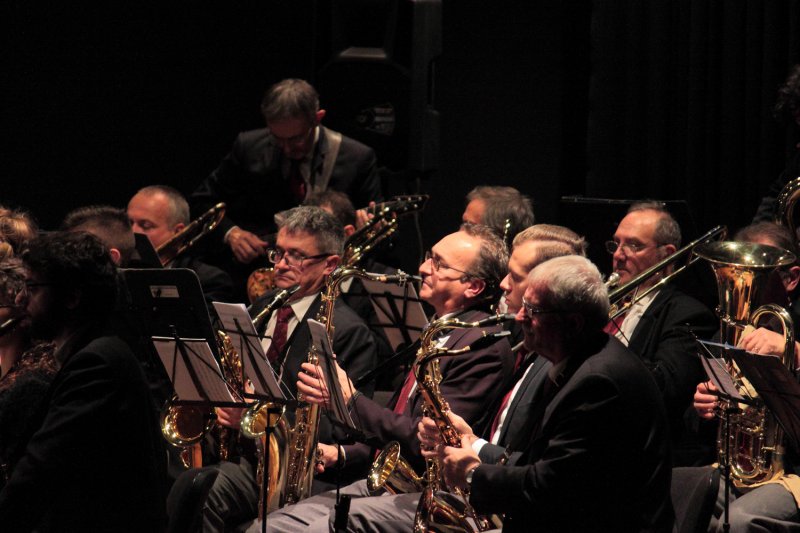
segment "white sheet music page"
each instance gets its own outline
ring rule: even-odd
[[[219,302],[211,302],[222,325],[223,330],[229,337],[233,347],[239,355],[242,365],[244,377],[252,383],[255,394],[266,397],[281,399],[286,399],[279,386],[274,370],[268,361],[258,335],[253,325],[252,320],[243,304],[234,304]]]
[[[213,403],[233,402],[235,401],[225,382],[219,366],[208,344],[205,339],[177,339],[170,337],[152,337],[153,343],[161,361],[172,381],[179,400],[188,401],[209,401]],[[183,350],[178,346],[177,342],[181,342]]]

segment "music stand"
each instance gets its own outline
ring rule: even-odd
[[[122,269],[121,272],[127,287],[129,312],[138,320],[140,329],[146,337],[173,337],[175,333],[182,338],[201,338],[207,341],[213,353],[218,356],[216,339],[198,278],[193,270],[185,269]]]
[[[362,283],[373,306],[378,321],[370,326],[382,327],[393,351],[397,351],[400,345],[410,346],[418,337],[428,321],[413,284],[407,283],[400,285],[371,280],[361,279]]]
[[[138,268],[164,268],[156,251],[148,237],[144,234],[134,232],[135,246],[134,252],[131,258],[131,266],[135,266]]]

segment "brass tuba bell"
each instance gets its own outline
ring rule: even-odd
[[[757,327],[762,317],[773,316],[782,324],[784,340],[783,364],[794,371],[794,333],[792,320],[787,311],[776,304],[768,304],[752,310],[766,289],[768,278],[775,269],[792,264],[796,258],[791,252],[770,246],[750,243],[725,241],[705,244],[695,250],[696,255],[710,262],[716,276],[719,296],[720,340],[734,347],[738,344],[747,326]],[[720,463],[729,462],[734,485],[744,488],[780,477],[783,473],[783,432],[774,416],[762,405],[753,406],[741,404],[730,418],[730,428],[727,427],[726,417],[722,417],[717,440]],[[726,361],[727,369],[743,397],[755,399],[758,395],[742,375],[734,361]],[[726,411],[732,407],[726,402],[722,402]]]

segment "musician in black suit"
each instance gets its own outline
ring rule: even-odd
[[[309,83],[298,79],[286,79],[269,87],[260,107],[268,127],[239,134],[230,152],[190,197],[196,216],[220,201],[227,204],[226,216],[220,226],[220,233],[239,263],[249,264],[259,257],[265,257],[268,244],[263,238],[274,231],[272,215],[300,204],[310,191],[329,189],[345,192],[359,207],[381,199],[381,188],[374,151],[365,145],[322,126],[325,110],[320,108],[318,93]]]
[[[289,210],[280,217],[276,246],[269,255],[275,266],[275,284],[278,289],[287,289],[296,285],[300,287],[290,300],[257,325],[264,336],[264,347],[268,358],[276,370],[282,386],[291,399],[297,395],[296,385],[301,364],[307,360],[311,341],[307,319],[326,319],[322,309],[322,293],[327,278],[340,264],[344,240],[343,230],[335,217],[318,207],[304,206]],[[204,509],[204,531],[218,531],[228,525],[234,525],[256,517],[258,488],[255,482],[254,457],[243,457],[237,462],[226,462],[219,465],[220,474],[211,490]],[[375,363],[375,345],[372,335],[363,320],[337,298],[333,313],[333,349],[341,365],[358,376],[372,369]],[[324,417],[320,427],[320,448],[325,456],[336,456],[336,448],[331,444],[333,435]],[[242,410],[225,408],[217,410],[220,425],[238,429]],[[275,293],[267,293],[254,303],[250,313],[255,318],[273,298]],[[371,395],[372,388],[369,384],[360,391]],[[289,419],[293,423],[293,413],[288,413]]]
[[[501,239],[484,226],[464,224],[458,232],[446,236],[433,247],[419,270],[423,280],[419,296],[432,305],[439,318],[450,317],[469,322],[487,318],[486,304],[497,299],[500,281],[505,273],[507,254]],[[343,462],[345,469],[363,469],[371,463],[377,449],[396,439],[400,444],[403,456],[419,469],[422,462],[416,437],[416,425],[421,417],[423,402],[411,373],[386,408],[354,391],[352,383],[344,371],[339,371],[339,381],[355,421],[367,436],[367,443],[342,446],[342,457],[326,458],[320,469],[336,467],[337,460]],[[491,420],[486,408],[507,382],[513,369],[513,359],[509,344],[504,340],[499,340],[488,346],[453,357],[442,357],[440,363],[442,378],[440,388],[442,396],[471,423],[482,428]],[[269,531],[327,530],[329,518],[335,499],[335,492],[327,492],[270,514],[267,523]],[[297,387],[310,401],[327,402],[326,388],[315,367],[305,363]],[[478,328],[445,330],[439,341],[444,347],[457,349],[468,346],[483,336],[485,330]],[[355,497],[369,496],[364,479],[341,489],[342,493]],[[253,531],[261,525],[252,524]]]
[[[31,425],[33,429],[24,454],[0,495],[0,514],[4,531],[160,531],[165,523],[164,501],[165,455],[163,439],[150,411],[151,401],[141,368],[128,346],[107,330],[107,321],[114,309],[117,290],[116,269],[106,248],[93,235],[81,233],[52,233],[32,241],[23,256],[26,269],[26,288],[18,297],[18,304],[25,306],[33,336],[53,341],[56,349],[54,356],[60,367]]]
[[[505,465],[484,465],[471,446],[475,437],[463,436],[460,448],[446,447],[438,449],[447,486],[470,491],[470,502],[478,514],[505,513],[503,531],[671,531],[673,518],[670,501],[670,460],[663,400],[648,371],[636,355],[601,330],[608,316],[608,295],[597,268],[583,257],[567,256],[544,262],[531,272],[522,310],[516,316],[525,328],[525,346],[553,363],[547,379],[536,395],[524,430],[508,449],[522,452]],[[435,456],[435,450],[424,453]]]
[[[708,307],[669,284],[636,301],[625,314],[611,321],[605,330],[613,334],[639,356],[650,371],[663,395],[670,429],[670,437],[674,446],[684,439],[684,414],[691,404],[696,385],[704,380],[704,372],[696,351],[695,338],[709,339],[719,327],[716,318]],[[674,253],[680,246],[680,227],[660,202],[645,202],[632,205],[618,226],[612,241],[607,242],[608,251],[613,254],[613,269],[620,277],[620,285],[626,284],[636,276]],[[670,271],[669,267],[659,274],[653,276],[639,286],[640,295]],[[676,456],[677,465],[681,463],[681,458]]]
[[[513,348],[516,358],[516,367],[506,393],[497,399],[488,410],[492,421],[481,434],[482,438],[475,441],[473,447],[484,463],[491,464],[497,463],[505,453],[506,445],[524,430],[528,414],[533,405],[532,399],[546,377],[551,364],[548,360],[528,350],[521,343]],[[522,299],[526,289],[528,273],[538,264],[555,257],[574,254],[585,254],[585,240],[565,227],[546,224],[539,224],[527,228],[515,236],[507,274],[501,283],[509,313],[517,313],[522,306]],[[348,516],[348,531],[358,531],[404,532],[411,529],[421,493],[416,492],[376,498],[360,498],[352,502]],[[472,428],[451,408],[450,419],[456,429],[463,434],[474,434]],[[424,418],[420,424],[427,424],[431,434],[438,435],[435,423],[431,418]],[[424,433],[421,425],[417,428]]]
[[[145,234],[156,249],[178,234],[190,223],[189,206],[182,194],[172,187],[163,185],[152,185],[140,189],[130,200],[127,207],[127,214],[134,232]],[[194,271],[197,276],[210,311],[212,301],[229,302],[234,301],[234,288],[231,276],[224,271],[199,259],[192,250],[188,250],[172,260],[166,268],[186,268]]]

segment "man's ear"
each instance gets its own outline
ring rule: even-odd
[[[349,224],[344,226],[344,232],[345,238],[349,238],[356,231],[356,227],[351,224]]]
[[[326,111],[323,109],[321,109],[317,111],[315,116],[316,120],[316,124],[314,125],[319,125],[326,114]]]
[[[109,252],[112,260],[113,262],[116,266],[120,266],[121,256],[121,254],[119,250],[115,248],[109,248]]]
[[[337,255],[331,255],[325,259],[325,267],[323,272],[326,276],[331,274],[341,263],[341,256]]]
[[[786,276],[784,279],[784,285],[786,289],[787,293],[792,293],[797,287],[800,280],[800,266],[791,266],[786,272]]]
[[[662,252],[661,259],[663,259],[675,253],[677,250],[676,246],[673,244],[665,244],[667,245],[662,246]]]
[[[467,286],[464,293],[466,297],[472,299],[476,298],[483,293],[486,288],[486,284],[485,280],[474,278],[469,278]]]
[[[177,224],[173,227],[172,232],[173,234],[177,234],[181,232],[186,226],[187,225],[181,222]]]

